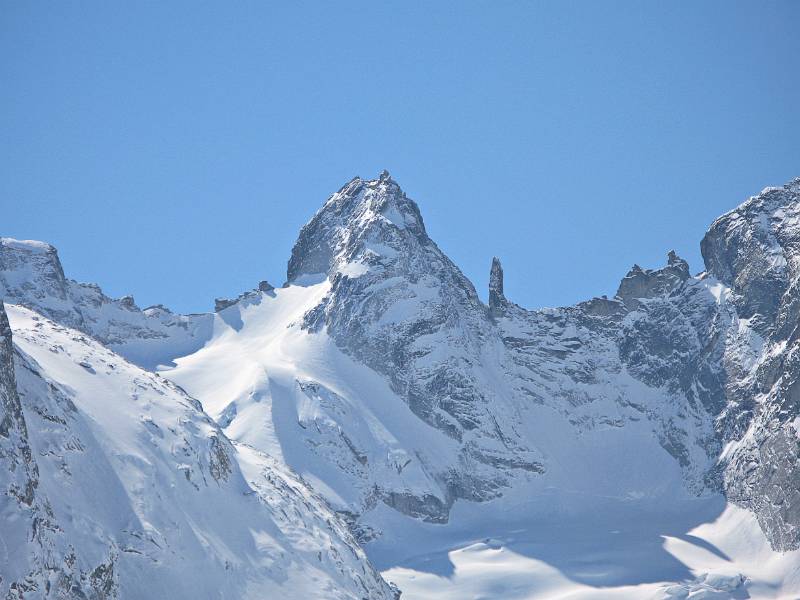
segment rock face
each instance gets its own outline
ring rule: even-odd
[[[708,272],[726,286],[726,299],[736,317],[726,339],[724,359],[730,377],[726,383],[726,404],[719,417],[721,438],[729,444],[722,458],[725,488],[729,498],[752,509],[775,547],[781,550],[796,549],[800,544],[800,400],[798,393],[800,321],[800,178],[782,187],[768,189],[715,221],[702,241],[701,247]]]
[[[0,309],[0,424],[0,540],[0,596],[7,598],[109,598],[182,597],[262,598],[296,594],[310,598],[394,598],[396,594],[373,569],[345,526],[304,483],[273,460],[246,447],[236,448],[204,412],[198,402],[161,377],[138,368],[91,339],[20,306],[8,306],[15,342],[12,348],[8,319]]]
[[[620,284],[616,296],[630,309],[636,308],[640,300],[665,296],[684,282],[690,278],[688,263],[676,255],[674,251],[669,251],[668,260],[666,267],[654,271],[643,269],[635,264]]]
[[[58,594],[66,594],[72,587],[85,593],[79,578],[76,582],[63,554],[47,552],[47,539],[53,532],[53,523],[42,502],[38,491],[39,473],[28,439],[28,430],[18,393],[14,368],[14,352],[11,330],[4,307],[0,302],[0,475],[0,516],[4,524],[2,529],[3,549],[0,564],[4,565],[0,590],[8,598],[19,598],[36,587],[37,559],[51,562],[55,582],[54,591]],[[38,578],[42,583],[47,576]]]
[[[35,489],[38,483],[38,472],[27,441],[28,434],[24,416],[17,392],[13,361],[13,347],[10,327],[4,307],[0,302],[0,406],[2,410],[0,417],[0,442],[2,442],[2,456],[6,469],[12,476],[8,478],[3,501],[14,498],[18,504],[32,506]]]
[[[488,298],[489,312],[492,317],[496,317],[501,314],[507,303],[504,293],[503,282],[503,270],[500,260],[494,256],[491,266],[489,284],[489,294]]]
[[[58,510],[61,499],[46,467],[40,472],[41,450],[56,451],[55,445],[42,448],[34,441],[38,434],[30,428],[25,414],[30,408],[19,391],[15,371],[24,359],[22,354],[15,355],[11,329],[4,306],[0,302],[0,399],[2,407],[0,417],[0,514],[2,518],[0,537],[3,541],[3,549],[0,555],[0,593],[6,598],[23,598],[48,597],[109,598],[117,596],[117,589],[114,572],[115,553],[95,547],[81,553],[79,539],[69,536],[70,524],[64,524],[65,515]],[[40,402],[35,409],[56,427],[68,424],[56,411],[45,409],[46,402]],[[50,493],[56,491],[55,500],[51,500]],[[69,405],[62,407],[68,410],[75,408]]]

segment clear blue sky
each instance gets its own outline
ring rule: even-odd
[[[57,245],[69,277],[100,283],[112,296],[133,293],[141,307],[158,301],[181,311],[210,310],[214,296],[232,296],[266,278],[281,285],[295,234],[327,197],[353,176],[373,177],[386,167],[421,208],[430,234],[485,294],[491,256],[503,258],[508,297],[528,307],[567,304],[612,291],[632,263],[659,267],[672,247],[700,271],[699,241],[711,220],[761,189],[800,175],[800,2],[591,2],[219,2],[3,2],[0,11],[0,235],[41,239]]]

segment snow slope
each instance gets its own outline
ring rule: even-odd
[[[359,513],[376,503],[382,488],[422,495],[440,493],[440,486],[425,465],[457,460],[457,445],[419,420],[392,391],[384,379],[345,355],[323,334],[311,335],[300,327],[303,314],[328,293],[328,281],[312,282],[308,285],[295,285],[262,295],[258,300],[234,305],[216,314],[213,337],[201,351],[177,360],[177,366],[161,373],[192,394],[201,394],[206,411],[222,425],[231,438],[257,448],[282,461],[315,486],[338,511]],[[428,438],[429,447],[419,448],[419,440]]]
[[[30,504],[6,515],[2,530],[0,593],[16,597],[61,597],[67,587],[57,569],[65,569],[89,597],[106,598],[264,598],[286,593],[307,598],[394,598],[394,594],[369,564],[344,525],[305,484],[276,461],[245,447],[235,448],[195,400],[156,374],[145,372],[79,332],[60,326],[26,308],[7,306],[16,350],[16,384],[38,479],[34,496],[46,518],[46,531],[37,544],[10,524],[29,513]]]

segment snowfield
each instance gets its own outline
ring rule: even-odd
[[[36,491],[53,530],[39,543],[49,560],[42,563],[26,533],[4,526],[0,552],[3,580],[25,576],[29,586],[21,597],[47,596],[48,587],[63,595],[58,579],[65,577],[89,583],[68,585],[70,597],[82,586],[91,597],[154,598],[158,597],[263,599],[279,593],[324,599],[391,598],[395,596],[371,568],[344,525],[310,489],[275,460],[244,447],[234,448],[196,401],[156,374],[143,371],[79,332],[58,325],[24,307],[6,305],[17,353],[17,384],[39,479]],[[100,565],[114,575],[98,586],[91,577]]]
[[[514,518],[493,525],[466,520],[471,525],[452,528],[460,532],[424,532],[419,535],[428,542],[430,550],[397,560],[397,552],[386,547],[369,553],[381,568],[393,564],[382,572],[385,578],[403,590],[403,598],[412,600],[465,599],[600,599],[769,598],[796,599],[800,591],[800,552],[777,553],[771,550],[753,515],[718,498],[702,502],[697,506],[683,505],[681,514],[669,514],[670,506],[659,520],[649,509],[637,517],[637,506],[609,507],[588,515],[536,520]],[[407,552],[416,550],[400,543]]]

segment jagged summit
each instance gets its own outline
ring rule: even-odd
[[[637,264],[635,264],[620,283],[616,295],[630,310],[636,308],[639,300],[666,295],[690,278],[689,265],[672,250],[668,253],[666,266],[656,270],[644,269]]]
[[[371,254],[375,257],[386,256],[394,251],[399,251],[410,242],[416,245],[430,243],[418,205],[407,196],[385,169],[377,179],[367,180],[355,177],[327,200],[323,206],[302,229],[292,252],[287,271],[287,282],[294,282],[304,275],[331,274],[335,267],[351,262],[357,254]]]
[[[757,314],[770,318],[776,314],[781,295],[796,285],[800,269],[800,178],[796,178],[783,186],[766,188],[759,194],[750,198],[735,209],[716,219],[700,243],[707,272],[734,290],[736,305],[746,319]]]

